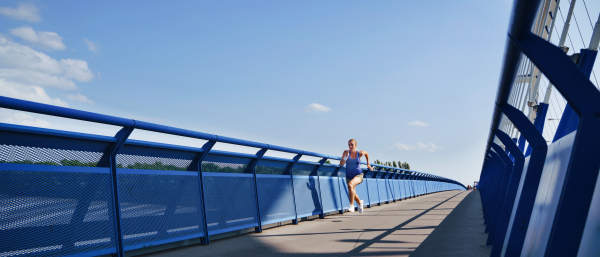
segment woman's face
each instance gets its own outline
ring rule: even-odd
[[[353,151],[356,150],[357,145],[355,141],[349,141],[348,144],[349,149]]]

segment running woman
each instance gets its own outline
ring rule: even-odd
[[[340,166],[341,168],[346,163],[346,179],[348,184],[348,188],[350,205],[348,209],[350,212],[354,212],[354,203],[355,199],[359,206],[359,213],[362,213],[364,210],[364,201],[359,199],[359,197],[356,192],[356,186],[363,182],[363,177],[364,175],[360,167],[361,162],[360,158],[364,156],[366,157],[368,169],[372,171],[373,170],[369,162],[369,157],[367,151],[357,151],[357,143],[355,139],[350,139],[348,143],[349,150],[345,150],[341,159]]]

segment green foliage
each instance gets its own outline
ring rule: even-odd
[[[203,163],[202,166],[202,171],[205,172],[209,172],[230,173],[243,173],[247,166],[248,165],[240,165],[236,168],[230,167],[231,166],[220,167],[217,165],[213,163]]]
[[[126,165],[128,166],[123,167],[123,165],[117,165],[118,168],[133,169],[157,170],[168,170],[179,171],[183,171],[187,170],[187,167],[182,168],[172,165],[166,165],[161,162],[157,161],[156,162],[152,164],[144,163],[139,163],[137,162],[131,165]]]
[[[10,162],[4,161],[0,161],[0,163],[5,163],[22,164],[30,164],[43,165],[47,165],[60,166],[60,164],[53,162],[48,161],[44,162],[35,162],[27,160],[23,160],[25,161],[14,161]]]

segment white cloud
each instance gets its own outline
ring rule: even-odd
[[[42,52],[35,50],[28,46],[13,42],[0,35],[0,78],[32,86],[48,86],[66,90],[78,89],[73,80],[84,82],[89,81],[95,77],[88,67],[87,62],[75,59],[64,59],[58,60],[54,59]]]
[[[85,42],[89,51],[91,51],[95,53],[98,53],[100,50],[100,44],[97,42],[95,43],[91,41],[86,38],[83,38],[83,39]]]
[[[428,143],[428,144],[420,142],[415,143],[417,144],[408,144],[398,143],[393,145],[392,148],[397,150],[404,151],[425,151],[433,153],[437,151],[441,151],[445,150],[444,148],[437,146],[433,143]]]
[[[307,112],[310,113],[314,113],[329,112],[331,109],[328,107],[316,103],[312,103],[303,109]]]
[[[49,121],[39,118],[34,117],[26,113],[20,112],[13,112],[9,114],[2,115],[0,116],[4,116],[0,119],[3,123],[17,124],[16,125],[30,126],[37,127],[48,128],[52,127],[52,125]]]
[[[75,93],[77,94],[70,94],[66,95],[68,99],[80,102],[94,104],[94,102],[92,101],[86,96],[79,93]]]
[[[0,77],[0,95],[13,98],[42,103],[66,107],[69,105],[67,103],[57,98],[53,98],[49,97],[43,88],[36,86],[32,86],[24,85],[19,83],[8,81]]]
[[[48,86],[65,90],[74,90],[78,88],[73,81],[63,76],[55,76],[51,74],[46,73],[37,71],[17,69],[0,69],[0,78],[10,79],[31,85]]]
[[[408,125],[415,126],[428,126],[428,124],[424,122],[417,120],[415,121],[409,122]]]
[[[55,50],[64,50],[67,48],[62,41],[62,37],[60,37],[57,33],[53,32],[45,31],[36,31],[29,27],[21,27],[10,30],[10,34],[11,34],[24,40],[32,44],[37,47],[44,49]]]
[[[17,20],[23,20],[31,22],[40,22],[41,18],[39,14],[39,8],[35,5],[31,3],[20,3],[16,8],[4,7],[0,7],[0,14],[7,16],[9,18]]]
[[[0,34],[0,95],[20,99],[65,107],[69,105],[66,102],[58,98],[53,98],[48,95],[44,87],[51,87],[63,90],[76,90],[77,88],[75,81],[85,82],[93,79],[94,75],[89,69],[86,62],[82,60],[72,59],[64,59],[58,60],[54,59],[42,52],[21,44],[12,41]],[[83,95],[76,94],[68,98],[78,101],[93,102]]]

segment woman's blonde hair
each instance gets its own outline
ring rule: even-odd
[[[357,143],[357,141],[355,139],[351,139],[347,142],[349,142],[353,141],[356,145]]]

